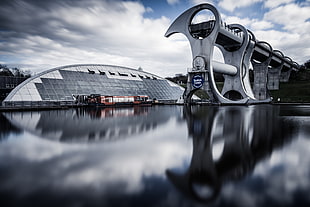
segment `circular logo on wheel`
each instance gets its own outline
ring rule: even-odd
[[[192,86],[195,88],[201,88],[203,86],[204,82],[204,78],[200,75],[196,74],[198,75],[194,75],[192,79]]]

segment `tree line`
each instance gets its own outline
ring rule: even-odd
[[[310,81],[310,60],[307,61],[302,65],[301,66],[299,70],[300,71],[292,71],[290,78],[290,80],[295,81]]]
[[[28,70],[22,70],[16,67],[12,68],[9,68],[8,66],[0,64],[0,76],[18,77],[27,78],[31,77],[31,72]]]

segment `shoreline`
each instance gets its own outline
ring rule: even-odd
[[[0,106],[0,112],[15,111],[31,111],[50,110],[68,109],[71,108],[86,108],[90,106],[80,105],[61,105],[59,106],[41,106],[17,107],[10,107]],[[310,103],[298,102],[300,103],[294,102],[274,102],[270,103],[252,104],[240,105],[228,104],[230,106],[241,106],[260,105],[267,105],[265,104],[272,105],[292,105],[297,106],[295,105],[305,106],[309,105],[310,107]],[[218,104],[202,103],[194,103],[191,105],[210,106],[227,106],[227,104]],[[151,105],[184,105],[186,104],[174,103],[154,103]],[[100,107],[103,108],[109,108],[107,107]]]

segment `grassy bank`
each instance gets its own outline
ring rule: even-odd
[[[310,81],[303,81],[293,82],[291,81],[287,83],[280,83],[280,89],[275,91],[270,91],[271,95],[274,99],[275,101],[279,99],[280,97],[280,102],[305,103],[310,103]]]

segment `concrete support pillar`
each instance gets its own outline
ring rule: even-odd
[[[270,62],[271,58],[268,58],[265,62],[261,63],[257,63],[253,61],[252,62],[253,67],[254,77],[253,89],[255,98],[256,98],[260,100],[267,99],[269,96],[267,92],[267,80],[268,66]]]
[[[251,61],[253,68],[254,79],[253,88],[255,98],[259,99],[260,100],[266,99],[270,99],[267,86],[268,82],[268,68],[272,59],[273,55],[273,50],[271,46],[271,45],[266,42],[257,42],[257,45],[261,47],[268,48],[267,53],[265,56],[266,58],[259,61],[256,60],[252,58]]]
[[[291,71],[292,71],[294,66],[296,66],[298,69],[298,65],[297,63],[292,61],[292,59],[286,56],[283,58],[287,61],[285,62],[289,62],[292,64],[284,64],[284,66],[282,68],[280,75],[280,82],[288,82],[290,77]]]
[[[188,74],[187,87],[183,94],[183,98],[185,103],[191,103],[191,98],[194,93],[198,90],[200,89],[205,91],[209,97],[210,102],[215,102],[215,98],[213,95],[212,89],[211,88],[209,84],[208,77],[208,72],[206,71],[194,72],[196,71],[188,71]]]
[[[292,68],[291,69],[285,72],[282,71],[280,74],[280,82],[288,82],[289,80]]]
[[[279,85],[280,75],[283,64],[281,64],[281,65],[275,68],[270,68],[268,71],[268,78],[267,76],[268,81],[267,86],[268,90],[279,90]]]

